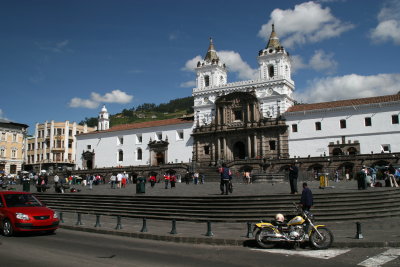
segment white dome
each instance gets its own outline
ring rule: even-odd
[[[107,112],[107,110],[104,104],[101,110],[101,112]]]

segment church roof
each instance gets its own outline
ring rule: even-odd
[[[276,33],[274,28],[274,24],[272,24],[272,30],[268,43],[266,47],[267,49],[270,48],[274,48],[276,49],[281,47],[281,45],[279,41],[279,39]]]
[[[172,125],[182,124],[189,123],[193,124],[193,119],[185,118],[187,119],[181,118],[172,118],[174,119],[169,119],[153,121],[149,121],[137,123],[127,124],[123,124],[117,125],[106,130],[83,133],[79,135],[84,135],[100,133],[109,132],[122,131],[127,130],[138,129],[154,127]]]
[[[329,109],[342,107],[366,105],[371,104],[376,104],[383,103],[400,101],[400,94],[396,94],[394,95],[388,95],[375,97],[361,98],[355,99],[343,100],[328,102],[305,104],[294,105],[287,110],[286,113],[297,112],[316,110]]]
[[[213,42],[212,38],[210,38],[210,43],[208,49],[208,50],[204,59],[204,60],[208,62],[212,62],[214,60],[219,60],[219,58],[216,52]]]

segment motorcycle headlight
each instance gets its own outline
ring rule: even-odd
[[[58,217],[58,216],[57,212],[54,212],[53,217],[53,218],[57,219]]]
[[[22,220],[29,220],[29,216],[25,214],[21,213],[16,213],[16,218]]]

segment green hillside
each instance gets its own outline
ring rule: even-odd
[[[155,120],[159,120],[182,117],[186,115],[193,114],[193,105],[194,97],[186,97],[172,100],[167,103],[162,103],[158,105],[151,103],[145,103],[135,107],[128,109],[124,109],[119,113],[110,115],[110,127],[121,124],[125,124],[141,122]],[[86,123],[89,127],[93,127],[97,126],[98,122],[98,117],[92,117],[90,118],[86,118],[78,124],[82,125]]]

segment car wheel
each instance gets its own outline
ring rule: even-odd
[[[12,224],[9,219],[5,219],[3,222],[3,235],[8,237],[13,235],[14,232]]]

